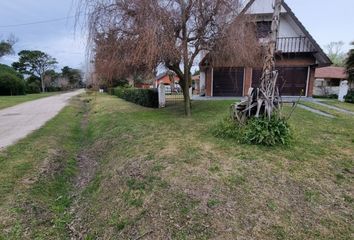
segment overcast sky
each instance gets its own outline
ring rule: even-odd
[[[75,32],[75,20],[74,16],[76,11],[74,6],[75,2],[71,0],[0,0],[0,36],[2,40],[11,34],[15,35],[18,40],[15,46],[16,52],[24,49],[39,50],[46,52],[57,59],[59,63],[58,68],[67,65],[76,68],[81,68],[85,61],[85,39],[80,29]],[[8,64],[18,59],[16,55],[5,57],[2,62]]]
[[[14,34],[19,40],[15,46],[17,52],[24,49],[37,50],[41,50],[48,53],[57,59],[60,67],[67,65],[77,68],[82,68],[85,62],[85,38],[80,31],[74,32],[74,18],[71,16],[75,15],[75,0],[0,0],[0,39],[6,38],[10,34]],[[349,50],[349,43],[354,40],[354,29],[352,25],[354,22],[354,15],[352,12],[354,8],[354,0],[338,0],[334,1],[326,0],[285,0],[312,35],[322,47],[330,42],[343,40],[346,44],[345,51]],[[2,58],[1,63],[10,64],[17,59],[16,55]],[[22,24],[28,24],[26,25],[18,26]],[[30,24],[36,22],[36,24]]]

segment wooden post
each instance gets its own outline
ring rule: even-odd
[[[158,87],[158,94],[159,104],[159,108],[164,108],[166,105],[166,92],[165,87],[163,83],[160,83]]]
[[[253,116],[258,117],[262,115],[266,116],[270,119],[274,111],[279,110],[281,106],[281,101],[278,89],[276,85],[278,73],[275,69],[275,56],[280,20],[280,16],[283,0],[275,0],[271,29],[266,48],[260,87],[252,90],[252,93],[248,99],[248,100],[242,102],[231,106],[231,117],[236,121],[243,123],[248,118]],[[289,38],[284,41],[284,48],[291,48]]]
[[[278,94],[276,86],[277,77],[277,73],[275,70],[275,56],[276,46],[280,21],[280,16],[282,5],[283,0],[275,0],[274,11],[273,15],[272,20],[271,30],[268,43],[264,62],[262,75],[260,89],[260,95],[257,102],[258,102],[256,117],[259,117],[261,108],[264,104],[264,113],[270,118],[272,114],[275,107],[274,101]]]

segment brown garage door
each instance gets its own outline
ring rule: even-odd
[[[281,96],[294,96],[305,95],[308,73],[308,67],[277,67],[278,72],[279,70],[279,75],[277,83],[279,88]],[[252,87],[259,87],[261,75],[261,69],[254,69],[252,77]]]
[[[243,94],[243,90],[244,72],[243,68],[216,68],[214,69],[213,78],[213,96],[242,96]]]

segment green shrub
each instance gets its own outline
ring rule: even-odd
[[[248,121],[245,128],[243,135],[243,142],[250,144],[255,144],[271,146],[279,144],[286,145],[290,143],[291,137],[291,133],[290,128],[286,120],[277,116],[273,116],[270,120],[267,118],[253,118]]]
[[[228,118],[217,124],[213,131],[214,136],[222,138],[231,138],[236,140],[241,143],[247,144],[264,145],[268,146],[281,145],[286,145],[290,143],[291,137],[291,131],[290,127],[284,118],[281,118],[277,116],[273,116],[270,120],[267,118],[252,118],[247,121],[244,125],[241,125]]]
[[[31,94],[36,93],[40,93],[41,91],[41,87],[39,82],[26,82],[26,93],[30,93]]]
[[[338,99],[338,95],[336,94],[330,94],[328,95],[314,95],[311,97],[316,98],[332,99]]]
[[[18,78],[23,79],[23,75],[15,70],[13,67],[3,64],[0,64],[0,73],[9,73],[17,76]]]
[[[24,80],[20,78],[15,74],[8,72],[0,72],[0,95],[24,95],[25,93],[25,84]]]
[[[0,64],[0,95],[21,95],[25,94],[25,83],[23,79],[23,76],[19,73],[13,68],[9,66],[2,64]]]
[[[65,90],[60,87],[53,86],[49,86],[47,87],[46,88],[46,92],[55,92],[62,91]]]
[[[158,93],[156,89],[146,89],[126,88],[118,87],[113,90],[113,94],[118,97],[130,102],[132,102],[139,105],[147,107],[156,108],[158,107]]]
[[[350,103],[354,103],[354,90],[350,90],[352,91],[349,91],[347,95],[344,97],[345,101],[346,102]]]

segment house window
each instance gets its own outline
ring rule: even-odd
[[[271,31],[271,26],[272,22],[270,21],[261,21],[256,23],[257,35],[258,38],[264,38],[268,37]]]

